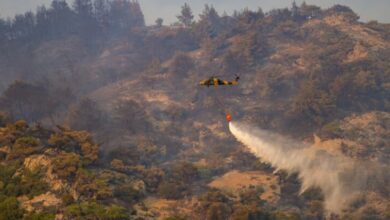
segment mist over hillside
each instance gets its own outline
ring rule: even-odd
[[[0,19],[0,219],[259,219],[389,219],[389,177],[381,170],[389,165],[390,150],[390,25],[376,22],[363,23],[350,8],[340,5],[325,9],[305,4],[264,12],[260,9],[236,11],[233,15],[220,15],[211,5],[206,5],[198,21],[194,21],[191,6],[186,3],[178,13],[178,24],[166,26],[161,18],[154,25],[146,26],[140,4],[136,1],[120,0],[75,1],[70,5],[61,0],[55,0],[49,8],[42,7],[9,20]],[[302,170],[278,165],[292,155],[278,154],[278,160],[272,160],[261,154],[254,155],[231,134],[224,117],[227,111],[233,116],[233,122],[251,124],[268,134],[273,134],[313,148],[319,159],[332,157],[358,164],[374,164],[372,168],[358,165],[350,172],[337,172],[336,180],[359,187],[343,206],[329,208],[329,188],[322,183],[308,184],[307,176],[302,178]],[[239,85],[230,87],[201,87],[198,82],[212,76],[229,81],[240,75]],[[310,165],[310,172],[334,177],[329,169],[317,169],[319,163],[314,160]],[[271,144],[276,149],[287,149],[291,146]],[[305,154],[299,154],[299,161],[305,161]],[[349,195],[346,190],[336,195]],[[292,164],[297,167],[307,162]],[[341,190],[349,188],[343,184]]]

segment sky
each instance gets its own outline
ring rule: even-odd
[[[164,18],[164,24],[170,24],[176,21],[176,17],[180,12],[181,6],[187,2],[191,7],[196,16],[201,12],[205,4],[213,5],[220,13],[226,12],[230,14],[235,10],[240,10],[246,8],[253,10],[257,10],[260,6],[264,12],[272,9],[290,7],[293,0],[211,0],[138,0],[141,5],[145,18],[147,24],[153,24],[158,17]],[[384,23],[390,23],[390,0],[306,0],[307,3],[317,5],[326,8],[330,7],[335,4],[340,4],[349,6],[360,16],[362,21],[377,20]],[[12,17],[17,13],[23,13],[29,10],[35,11],[38,6],[43,4],[50,5],[51,0],[0,0],[0,17],[5,18]],[[299,5],[304,0],[295,0]],[[67,0],[69,4],[74,0]]]

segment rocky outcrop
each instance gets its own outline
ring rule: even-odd
[[[58,207],[62,205],[62,200],[60,199],[54,194],[50,192],[47,192],[47,193],[36,196],[28,201],[28,198],[24,196],[19,198],[19,202],[21,202],[21,206],[26,210],[30,212],[35,211],[39,211],[43,209],[43,208],[54,207]]]
[[[46,170],[44,179],[48,184],[52,191],[60,191],[64,189],[68,188],[68,185],[63,181],[56,176],[53,172],[53,166],[52,166],[50,157],[49,157],[45,155],[33,155],[29,157],[27,157],[24,161],[24,167],[30,170],[31,171],[37,171],[38,169],[45,170]]]

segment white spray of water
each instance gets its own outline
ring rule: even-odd
[[[325,209],[330,212],[339,213],[344,206],[359,192],[361,188],[360,179],[357,175],[355,164],[349,158],[331,155],[324,151],[318,150],[279,135],[235,122],[231,122],[229,126],[231,133],[241,142],[249,148],[251,152],[270,164],[277,169],[283,169],[290,173],[298,172],[302,183],[301,193],[311,187],[320,187],[324,193],[325,201]],[[349,174],[348,180],[346,182],[346,173]]]

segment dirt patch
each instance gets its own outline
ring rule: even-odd
[[[223,130],[223,126],[224,126],[222,123],[218,122],[217,123],[209,125],[207,127],[213,134],[214,135],[219,138],[223,139],[224,138],[228,138],[229,135]]]
[[[330,26],[337,27],[341,31],[345,33],[354,39],[360,42],[363,42],[368,45],[373,49],[377,48],[382,49],[390,47],[390,43],[381,37],[379,33],[374,30],[364,26],[364,24],[358,23],[352,23],[342,15],[333,15],[325,17],[323,20],[318,19],[314,19],[306,22],[303,26],[303,28],[311,28],[321,24],[325,24]],[[357,53],[360,54],[362,53]]]
[[[39,169],[46,169],[46,172],[44,177],[44,181],[47,182],[53,191],[60,191],[67,187],[66,184],[53,173],[53,167],[51,163],[51,159],[44,155],[34,155],[29,157],[24,160],[24,166],[28,169],[32,171]]]
[[[264,190],[264,193],[261,194],[261,199],[265,200],[271,203],[275,203],[279,200],[280,190],[277,177],[271,174],[259,171],[252,171],[242,172],[235,170],[230,172],[229,172],[220,177],[216,178],[216,179],[207,185],[210,187],[215,188],[232,193],[237,195],[240,191],[251,187],[261,186]]]
[[[350,63],[362,60],[368,57],[368,52],[367,50],[362,44],[358,43],[359,44],[356,44],[353,50],[347,56],[346,61],[345,59],[344,63]]]
[[[365,42],[367,44],[373,47],[379,48],[383,49],[389,47],[389,42],[387,42],[375,31],[368,28],[361,24],[352,24],[345,19],[342,15],[339,15],[335,16],[329,16],[325,18],[324,17],[324,22],[329,25],[338,27],[339,29],[353,38],[359,41]]]
[[[278,46],[276,52],[270,57],[270,61],[274,63],[281,64],[284,66],[288,65],[288,68],[284,69],[283,71],[283,75],[291,75],[295,74],[296,70],[304,71],[308,69],[311,65],[308,59],[305,58],[306,51],[311,51],[311,45],[309,44],[303,45],[305,44],[294,44],[286,43],[288,44],[283,44]]]
[[[30,212],[34,210],[38,210],[36,209],[38,206],[45,207],[57,207],[62,204],[62,201],[53,194],[49,192],[47,192],[47,193],[39,195],[35,197],[30,200],[26,200],[26,198],[24,197],[19,199],[23,208],[24,209]]]
[[[24,166],[31,171],[34,171],[41,167],[49,167],[51,163],[51,162],[49,158],[43,155],[34,155],[29,157],[24,160]]]
[[[169,96],[164,93],[166,92],[159,90],[161,91],[156,90],[154,91],[143,92],[143,96],[145,101],[148,102],[156,102],[160,103],[164,105],[171,105],[176,104],[178,103],[174,103]]]
[[[343,144],[350,146],[356,145],[356,143],[348,140],[342,139],[334,139],[330,140],[322,141],[319,137],[315,136],[315,142],[312,147],[313,148],[316,150],[322,150],[334,156],[343,156],[342,149],[341,149]]]
[[[371,113],[368,113],[354,117],[353,116],[348,119],[347,119],[349,124],[356,127],[363,128],[370,126],[368,125],[377,124],[381,124],[382,121],[378,118],[382,115],[379,113],[373,112],[369,112]],[[383,114],[383,116],[390,116],[390,114]]]
[[[8,146],[2,146],[4,147],[0,147],[0,152],[8,154],[11,152],[11,148]]]

